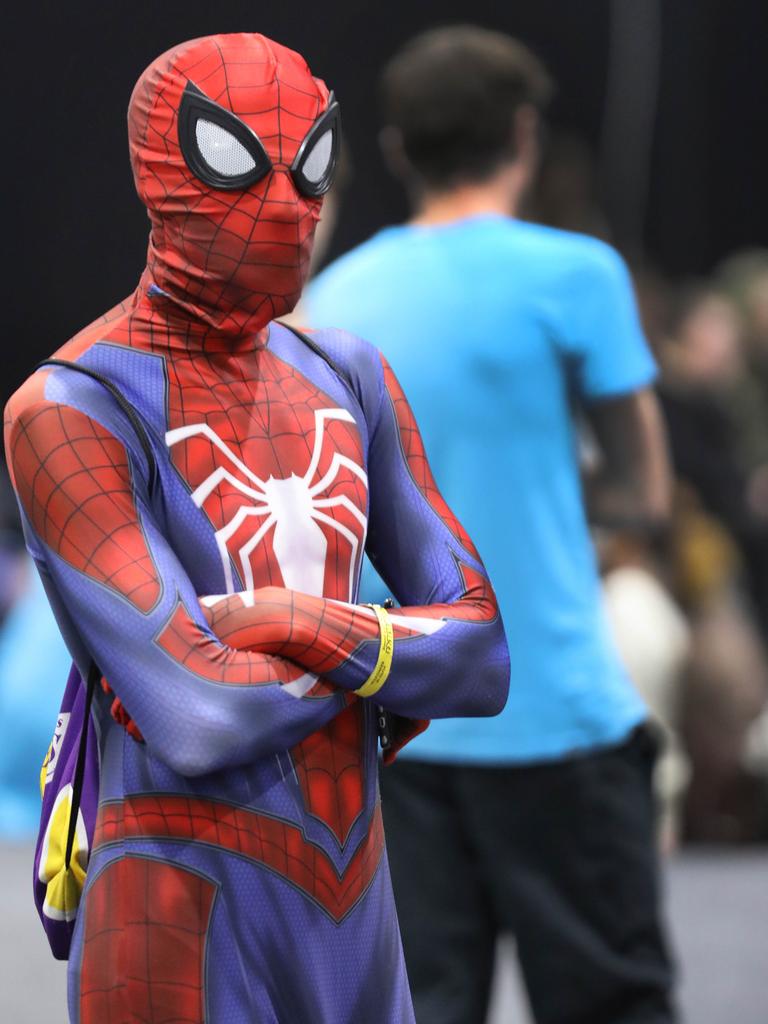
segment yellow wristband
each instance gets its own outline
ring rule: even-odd
[[[380,628],[380,644],[377,662],[371,674],[362,686],[354,691],[360,697],[370,697],[379,691],[386,681],[390,672],[393,658],[394,638],[393,628],[387,611],[379,605],[372,604],[368,606],[372,608],[378,620]]]

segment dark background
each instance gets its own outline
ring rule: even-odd
[[[132,86],[142,69],[160,52],[183,39],[215,32],[257,29],[300,51],[340,98],[353,169],[330,255],[342,251],[406,212],[402,196],[381,165],[376,147],[375,77],[382,63],[405,38],[427,26],[470,20],[516,34],[540,52],[560,86],[551,114],[552,124],[586,140],[596,157],[603,204],[613,216],[616,242],[674,277],[706,272],[732,248],[768,242],[768,162],[763,142],[768,104],[768,69],[763,44],[768,35],[768,4],[763,0],[519,0],[515,3],[394,0],[368,7],[352,0],[255,4],[236,0],[138,3],[77,1],[69,4],[28,3],[4,18],[4,272],[10,316],[6,331],[3,400],[38,360],[132,289],[145,259],[146,219],[133,191],[127,155],[125,113]],[[624,19],[624,46],[651,45],[618,92],[619,130],[606,157],[604,133],[613,32],[618,14]],[[631,97],[644,90],[649,123],[647,168],[638,175],[621,158],[643,132]],[[621,206],[623,191],[635,208],[633,217]]]

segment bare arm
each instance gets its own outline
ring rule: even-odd
[[[591,517],[599,525],[628,527],[653,528],[663,525],[670,512],[672,478],[664,422],[657,397],[651,388],[645,388],[623,396],[592,402],[587,408],[587,414],[600,450],[600,462],[596,474],[586,482],[587,499]]]

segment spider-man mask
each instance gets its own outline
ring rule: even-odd
[[[137,190],[147,208],[152,226],[144,285],[152,292],[160,291],[211,328],[236,336],[254,332],[295,306],[306,278],[313,237],[324,193],[331,185],[341,137],[338,106],[322,81],[313,77],[301,56],[259,34],[217,35],[187,42],[160,56],[141,76],[131,98],[128,115],[131,158]]]

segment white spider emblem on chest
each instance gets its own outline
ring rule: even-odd
[[[322,476],[318,473],[325,439],[325,425],[330,420],[355,423],[354,417],[342,408],[314,410],[315,436],[308,468],[302,476],[260,479],[206,423],[191,424],[168,431],[164,437],[169,448],[194,436],[204,436],[224,456],[224,464],[216,468],[192,493],[193,502],[201,509],[208,496],[225,480],[251,502],[239,506],[234,516],[215,533],[228,593],[236,592],[228,543],[248,518],[260,520],[250,537],[236,550],[247,603],[255,587],[250,555],[272,530],[273,551],[286,587],[322,597],[328,543],[321,524],[339,533],[351,546],[347,600],[352,597],[359,555],[364,545],[367,526],[367,516],[345,495],[325,496],[334,483],[342,466],[351,471],[368,487],[367,473],[356,462],[340,452],[334,452],[328,469]],[[333,507],[344,507],[361,526],[361,537],[327,513]]]

